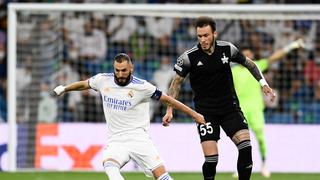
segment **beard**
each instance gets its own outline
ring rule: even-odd
[[[119,86],[125,86],[129,84],[131,80],[131,73],[129,73],[129,75],[125,78],[119,78],[115,75],[114,77],[116,82]]]
[[[202,50],[206,52],[210,52],[212,47],[214,48],[215,44],[215,38],[213,38],[212,41],[205,45],[200,44],[202,45],[201,46]]]

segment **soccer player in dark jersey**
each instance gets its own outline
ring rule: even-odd
[[[232,62],[238,63],[247,68],[254,77],[260,84],[264,93],[271,96],[271,100],[275,99],[275,94],[264,78],[260,70],[252,60],[246,57],[232,44],[228,42],[216,40],[217,34],[216,29],[216,25],[213,19],[209,17],[199,17],[196,22],[196,30],[199,44],[186,51],[178,58],[174,68],[176,74],[171,83],[168,94],[177,99],[180,88],[186,76],[189,74],[190,82],[194,95],[194,103],[196,111],[203,114],[207,123],[197,126],[205,159],[202,169],[204,180],[214,180],[218,161],[218,149],[217,142],[220,138],[220,126],[237,146],[239,152],[237,164],[237,169],[239,176],[239,180],[249,180],[251,175],[253,162],[252,161],[252,153],[250,140],[250,136],[247,123],[240,108],[238,99],[235,91],[230,64]],[[172,113],[173,109],[169,106],[162,122],[164,126],[168,126],[173,116]]]

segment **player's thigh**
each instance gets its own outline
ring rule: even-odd
[[[236,136],[236,133],[241,132],[249,133],[248,129],[248,125],[246,120],[242,112],[240,111],[232,111],[234,112],[226,113],[222,120],[221,125],[222,128],[228,136],[232,139],[235,134]]]
[[[203,152],[203,153],[205,156],[216,155],[218,154],[218,150],[217,141],[209,140],[211,141],[203,141],[201,144]]]
[[[197,124],[197,128],[201,143],[207,141],[215,141],[217,142],[220,138],[220,126],[219,122],[221,121],[220,116],[204,115],[206,122],[205,124]]]
[[[104,148],[103,153],[103,162],[109,161],[113,161],[117,162],[120,166],[121,167],[125,165],[130,159],[129,152],[125,144],[123,143],[110,143]]]
[[[128,145],[130,146],[130,156],[140,167],[144,169],[146,174],[148,175],[155,169],[163,164],[163,161],[160,156],[154,144],[150,138],[147,134],[143,134],[139,135],[136,135],[135,140],[131,141]]]

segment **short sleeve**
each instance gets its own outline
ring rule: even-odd
[[[189,58],[186,52],[182,54],[177,60],[176,64],[174,66],[174,72],[175,70],[177,74],[183,77],[186,77],[190,70],[191,65],[190,62]]]
[[[157,89],[156,86],[155,86],[152,84],[146,81],[144,84],[145,84],[145,88],[144,88],[145,90],[145,94],[147,98],[148,98],[152,97],[154,93]]]
[[[236,46],[231,43],[230,44],[231,60],[232,62],[236,62],[240,64],[244,64],[246,60],[246,57],[240,52]]]
[[[103,77],[101,73],[99,74],[98,74],[90,78],[89,78],[88,82],[91,89],[93,89],[97,91],[99,91],[99,84],[102,84],[100,83],[102,78]]]

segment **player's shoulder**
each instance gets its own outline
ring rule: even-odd
[[[114,74],[112,73],[99,73],[97,74],[91,78],[113,78],[114,76]]]
[[[231,42],[219,40],[216,41],[217,45],[218,46],[222,46],[220,47],[226,46],[230,46],[228,47],[233,46],[234,46]]]
[[[137,84],[140,85],[138,84],[142,85],[146,83],[147,81],[145,79],[139,78],[135,76],[132,76],[132,80],[131,83],[133,84]]]
[[[191,48],[185,51],[184,53],[188,55],[189,54],[190,54],[199,50],[199,49],[198,45],[196,45]]]
[[[95,75],[90,78],[91,81],[99,82],[109,80],[114,78],[114,74],[112,73],[99,73]]]
[[[216,42],[216,46],[217,46],[216,48],[220,49],[220,51],[224,52],[227,51],[225,50],[230,51],[231,55],[232,56],[238,52],[239,51],[237,47],[233,44],[231,42],[218,40]]]
[[[200,50],[198,46],[199,45],[196,45],[191,48],[183,52],[178,58],[178,60],[184,60],[189,59],[190,55],[194,53],[195,53]]]
[[[153,88],[151,87],[155,86],[146,80],[141,78],[135,77],[137,76],[132,76],[132,80],[129,87],[133,88],[137,90],[143,90]]]

